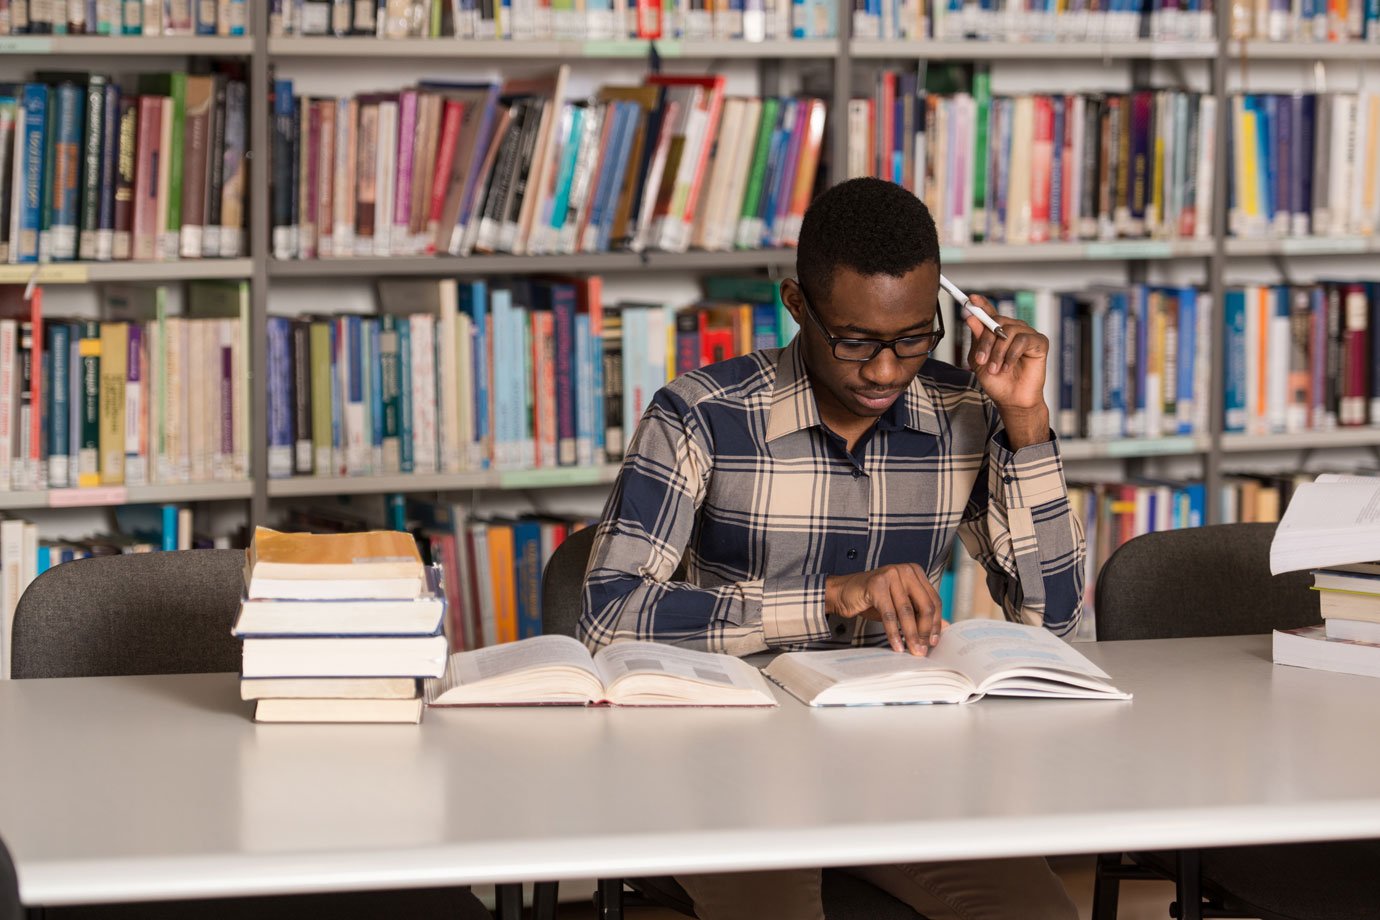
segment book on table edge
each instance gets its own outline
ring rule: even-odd
[[[283,699],[412,699],[419,696],[418,681],[413,677],[370,677],[366,678],[248,678],[240,681],[240,694],[242,700]]]
[[[420,722],[424,703],[419,696],[409,699],[260,699],[255,703],[255,722],[298,723],[385,723],[416,724]]]
[[[446,605],[441,568],[432,565],[425,570],[426,590],[414,597],[386,598],[375,597],[327,598],[314,597],[294,599],[257,597],[244,599],[231,633],[240,638],[275,636],[374,636],[397,635],[429,636],[438,633],[444,620]],[[302,582],[304,589],[318,587],[320,582]],[[351,582],[337,582],[330,585],[347,584]],[[365,582],[365,587],[377,582]]]
[[[243,641],[242,678],[274,677],[437,677],[444,673],[446,664],[447,640],[443,634],[433,636],[248,638]]]
[[[1355,640],[1331,638],[1323,626],[1311,626],[1287,631],[1276,630],[1273,634],[1273,660],[1275,664],[1363,676],[1380,677],[1380,646]]]

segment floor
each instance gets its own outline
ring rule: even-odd
[[[1173,886],[1168,883],[1154,882],[1129,882],[1122,885],[1118,920],[1167,920],[1169,905],[1173,898]],[[1079,906],[1081,918],[1090,918],[1093,881],[1093,857],[1066,857],[1050,861]],[[627,909],[624,914],[630,920],[685,920],[679,913],[656,908]],[[560,920],[596,920],[592,907],[584,904],[562,904],[559,913]]]

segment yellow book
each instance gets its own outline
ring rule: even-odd
[[[124,484],[126,383],[128,342],[128,324],[121,322],[104,322],[100,327],[99,404],[99,467],[100,483],[104,485],[119,485]]]
[[[327,534],[283,533],[257,526],[247,554],[247,568],[255,579],[279,579],[324,580],[345,579],[414,580],[421,583],[423,564],[414,539],[410,534],[399,531],[374,531],[359,533]]]
[[[1257,117],[1255,111],[1243,110],[1241,117],[1242,130],[1238,135],[1240,142],[1237,146],[1241,160],[1241,183],[1239,187],[1242,192],[1243,214],[1248,235],[1257,235],[1258,225],[1263,218],[1262,204],[1260,198],[1260,176]]]
[[[1163,236],[1170,235],[1171,228],[1167,226],[1167,217],[1165,213],[1165,198],[1164,194],[1166,161],[1164,131],[1155,130],[1151,187],[1150,192],[1150,204],[1146,216],[1147,228],[1151,236]],[[1161,108],[1168,108],[1173,111],[1169,93],[1159,93],[1159,103]],[[1173,120],[1171,115],[1167,120]]]

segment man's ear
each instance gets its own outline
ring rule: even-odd
[[[794,279],[786,279],[782,281],[781,294],[783,303],[792,317],[798,325],[803,326],[806,322],[806,317],[804,313],[804,297],[798,282]]]

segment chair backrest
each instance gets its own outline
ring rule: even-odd
[[[543,634],[575,636],[582,610],[584,579],[594,540],[596,527],[588,526],[572,533],[558,546],[544,569],[541,604]]]
[[[1105,562],[1097,582],[1094,603],[1097,640],[1172,638],[1269,633],[1272,629],[1290,629],[1321,623],[1316,592],[1310,591],[1311,577],[1306,571],[1271,576],[1268,551],[1277,525],[1268,523],[1240,523],[1152,533],[1128,541]]]
[[[13,621],[12,673],[15,678],[32,678],[220,672],[240,669],[240,643],[229,633],[243,592],[243,550],[192,550],[93,557],[55,566],[36,578],[19,600]]]
[[[19,899],[17,875],[10,854],[3,841],[0,839],[0,920],[23,920],[24,910]]]

